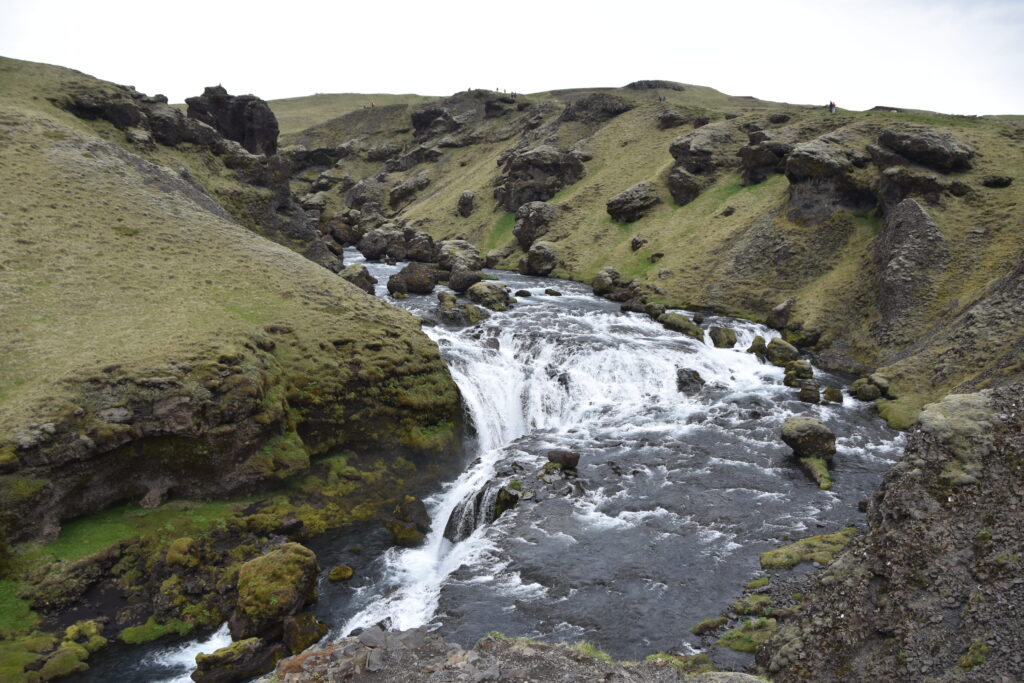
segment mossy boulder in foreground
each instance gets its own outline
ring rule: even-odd
[[[271,670],[286,654],[284,646],[280,644],[275,644],[269,647],[257,637],[237,641],[210,654],[200,654],[196,656],[197,669],[192,675],[192,679],[198,683],[226,683],[245,679]]]
[[[233,638],[237,640],[258,636],[276,635],[281,632],[283,618],[296,613],[305,603],[314,585],[318,569],[315,553],[298,543],[286,543],[279,548],[243,564],[239,571],[238,582],[238,598],[235,610],[229,621],[229,627]]]
[[[830,463],[836,451],[835,444],[835,434],[820,421],[815,418],[803,417],[794,417],[786,420],[783,426],[781,434],[783,441],[793,449],[795,456],[803,458],[821,458]]]

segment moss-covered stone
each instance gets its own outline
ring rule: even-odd
[[[798,458],[801,468],[818,486],[822,490],[830,490],[832,486],[832,481],[827,462],[823,458],[815,457],[806,457],[804,458]]]
[[[189,537],[182,537],[172,541],[167,550],[166,557],[167,563],[171,565],[180,565],[186,567],[194,567],[199,563],[193,539]]]
[[[753,594],[745,596],[731,605],[732,610],[740,615],[764,615],[770,608],[771,600],[770,596],[761,594]]]
[[[716,348],[732,348],[736,345],[737,339],[735,331],[729,328],[715,326],[710,328],[709,335],[713,343]]]
[[[283,639],[285,644],[294,655],[313,645],[326,635],[329,629],[328,625],[321,622],[312,614],[305,613],[285,618],[283,625]]]
[[[681,314],[668,312],[659,316],[657,321],[669,329],[684,334],[697,340],[703,342],[704,340],[704,331],[689,318]]]
[[[284,644],[268,644],[256,637],[236,641],[225,647],[208,654],[203,653],[196,656],[197,668],[192,677],[198,683],[223,683],[245,679],[270,671],[286,654]]]
[[[287,543],[278,548],[247,562],[240,567],[238,578],[238,597],[234,613],[229,621],[232,637],[236,639],[248,638],[278,628],[284,617],[294,614],[305,604],[307,595],[313,586],[318,569],[315,555],[312,551],[297,543]]]
[[[829,386],[824,389],[822,396],[824,401],[836,403],[843,403],[843,394],[840,388]]]
[[[81,645],[91,654],[96,652],[106,646],[108,640],[102,636],[103,627],[94,620],[89,620],[85,621],[80,621],[66,628],[63,640],[77,643]]]
[[[333,582],[343,581],[347,581],[354,576],[354,569],[348,565],[338,565],[329,572],[328,579]]]
[[[182,636],[188,634],[193,628],[191,624],[175,619],[161,623],[151,616],[145,624],[123,629],[119,635],[120,640],[127,644],[133,645],[149,642],[171,634]]]
[[[714,631],[723,626],[729,621],[726,617],[716,617],[703,620],[691,628],[691,633],[699,636]]]
[[[874,401],[880,398],[882,394],[881,390],[867,378],[860,378],[852,383],[849,390],[850,395],[861,401],[869,402]]]
[[[768,361],[777,366],[784,367],[798,358],[799,352],[797,348],[780,338],[774,338],[767,344],[765,353]]]
[[[644,662],[656,665],[669,666],[688,676],[698,674],[713,672],[717,669],[706,654],[688,655],[681,655],[669,653],[656,653],[647,656]]]
[[[89,666],[86,662],[90,653],[83,645],[70,641],[64,641],[56,651],[47,657],[39,672],[40,680],[47,681],[88,670]]]
[[[779,568],[790,568],[801,562],[810,561],[818,562],[823,565],[829,563],[834,555],[846,545],[856,532],[855,528],[849,527],[833,533],[806,538],[789,545],[760,554],[760,560],[761,566],[766,569]]]

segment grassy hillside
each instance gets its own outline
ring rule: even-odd
[[[382,107],[397,104],[416,104],[430,99],[424,96],[412,95],[342,93],[340,94],[318,94],[309,96],[268,101],[278,121],[282,138],[285,144],[296,134],[315,125],[359,109]]]
[[[371,119],[347,115],[313,127],[297,136],[308,147],[356,142],[364,148],[391,144],[397,158],[417,146],[436,146],[440,159],[386,175],[389,186],[413,175],[425,175],[431,182],[412,202],[394,214],[439,238],[465,236],[486,250],[503,250],[499,267],[515,268],[523,255],[512,235],[514,216],[500,208],[493,189],[502,181],[501,154],[543,143],[587,153],[584,178],[559,190],[549,201],[559,211],[543,239],[556,244],[558,263],[554,275],[587,282],[606,265],[642,282],[650,300],[682,307],[706,307],[758,320],[791,296],[797,301],[790,326],[821,334],[814,350],[823,364],[854,373],[879,368],[893,379],[893,394],[901,399],[881,406],[895,424],[907,424],[922,404],[956,389],[1008,381],[1022,370],[999,349],[1021,349],[1021,311],[1010,305],[990,305],[1001,280],[1010,277],[1024,250],[1020,203],[1024,198],[1024,131],[1019,117],[960,117],[911,110],[828,113],[826,109],[727,96],[706,87],[683,85],[682,90],[614,88],[558,91],[520,97],[496,116],[467,113],[467,93],[432,103],[466,119],[456,131],[432,137],[409,128],[413,106],[390,109]],[[882,171],[893,165],[911,179],[903,194],[919,200],[940,231],[950,258],[933,277],[933,289],[895,322],[882,320],[874,244],[886,221],[885,190],[894,183]],[[837,202],[823,217],[800,216],[792,182],[779,171],[756,184],[745,179],[738,153],[754,130],[803,144],[824,136],[856,161],[845,177],[873,198],[866,204]],[[977,151],[971,170],[940,173],[907,159],[873,161],[867,151],[884,131],[910,127],[951,134]],[[705,123],[728,138],[715,153],[717,168],[700,179],[707,184],[695,200],[681,207],[674,202],[665,183],[675,163],[669,145]],[[653,183],[662,202],[634,223],[616,223],[606,211],[607,199],[643,180]],[[633,108],[603,120],[565,116],[572,104],[596,93],[619,98]],[[379,174],[386,166],[352,155],[338,162],[336,171],[356,179]],[[454,213],[460,194],[475,192],[477,208],[469,218]],[[326,215],[344,214],[344,191],[331,196]],[[668,109],[677,112],[684,124],[664,129],[658,120]],[[1015,178],[1009,187],[991,188],[983,184],[991,175]],[[636,252],[630,246],[636,235],[647,240]],[[929,182],[947,189],[927,192]]]

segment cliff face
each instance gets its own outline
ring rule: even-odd
[[[627,87],[517,95],[472,90],[443,99],[360,109],[302,130],[285,130],[283,155],[305,161],[292,183],[296,193],[313,192],[321,206],[321,232],[345,244],[379,223],[405,222],[438,238],[467,237],[500,268],[532,270],[516,213],[529,202],[548,204],[543,237],[553,275],[589,282],[602,267],[613,266],[651,301],[675,306],[708,307],[758,320],[791,296],[796,302],[785,332],[790,340],[815,351],[821,365],[856,373],[879,369],[891,379],[893,401],[879,407],[899,427],[911,423],[922,405],[953,390],[999,385],[1021,373],[1000,348],[1019,348],[1021,311],[1005,297],[1024,250],[1020,211],[1024,128],[1016,118],[960,117],[887,109],[829,114],[826,110],[723,95],[705,87],[663,83],[656,88]],[[408,186],[415,177],[418,189],[389,204],[388,195]],[[280,105],[293,116],[302,107],[297,99]]]
[[[854,539],[815,580],[803,611],[759,651],[758,659],[775,681],[848,680],[1016,680],[1024,669],[1024,625],[1019,608],[1024,597],[1021,563],[1024,556],[1024,491],[1024,409],[1020,384],[974,394],[951,395],[923,410],[920,427],[910,435],[904,459],[892,468],[870,506],[868,532]]]

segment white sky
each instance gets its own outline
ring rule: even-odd
[[[233,94],[253,93],[268,99],[337,92],[449,94],[472,87],[535,92],[559,88],[623,85],[637,79],[665,79],[713,87],[731,95],[752,95],[766,100],[821,104],[833,99],[841,108],[862,109],[883,105],[968,114],[1024,114],[1024,0],[713,0],[547,1],[349,0],[291,2],[63,0],[0,0],[0,55],[66,66],[178,102],[220,82]]]

